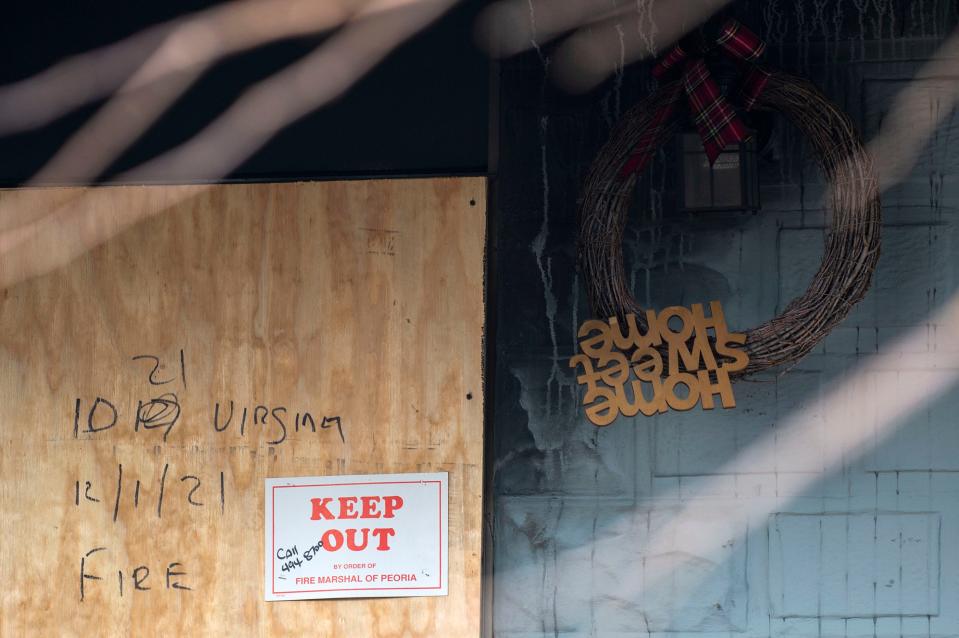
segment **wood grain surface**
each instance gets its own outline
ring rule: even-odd
[[[0,192],[0,203],[42,222],[41,207],[73,201],[70,219],[47,221],[49,236],[18,247],[20,265],[40,257],[45,267],[24,266],[24,276],[0,291],[0,633],[4,636],[474,636],[479,634],[482,473],[482,409],[483,255],[485,240],[485,179],[466,178],[248,185],[123,187]],[[449,597],[265,603],[263,599],[263,477],[404,472],[449,471]],[[65,231],[77,214],[97,213],[92,236]]]

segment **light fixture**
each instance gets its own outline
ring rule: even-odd
[[[680,210],[697,213],[712,212],[755,211],[760,209],[756,143],[754,138],[738,144],[729,144],[711,164],[706,154],[699,134],[693,130],[678,135],[679,173],[681,177],[680,200]]]

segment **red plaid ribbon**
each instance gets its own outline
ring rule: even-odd
[[[722,94],[717,83],[712,77],[702,57],[693,57],[680,45],[676,45],[658,61],[653,70],[654,77],[661,79],[685,61],[681,81],[655,114],[621,170],[622,176],[641,171],[646,167],[661,144],[661,138],[678,105],[681,87],[686,94],[693,121],[703,141],[705,152],[711,164],[728,144],[742,142],[749,139],[750,133],[730,103]],[[767,46],[754,33],[734,19],[728,19],[722,26],[715,44],[736,60],[751,63],[761,56]],[[768,80],[770,73],[752,65],[741,86],[742,105],[747,111],[752,109]]]

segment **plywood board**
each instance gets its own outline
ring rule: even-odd
[[[0,205],[13,203],[31,219],[42,218],[32,206],[75,201],[73,215],[95,209],[99,246],[85,252],[70,248],[56,269],[13,284],[0,292],[0,634],[76,636],[471,636],[479,633],[482,470],[482,405],[483,255],[485,240],[485,181],[480,178],[251,185],[121,187],[71,191],[0,191]],[[263,597],[263,477],[387,472],[449,472],[449,593],[448,597],[265,603]],[[26,248],[41,256],[88,235],[65,233],[60,242],[35,241]]]

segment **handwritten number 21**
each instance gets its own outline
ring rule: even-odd
[[[163,380],[157,379],[157,375],[162,365],[159,357],[152,355],[138,355],[131,357],[134,361],[142,359],[153,360],[153,367],[149,374],[148,379],[150,384],[155,386],[168,384],[174,381],[176,377]],[[179,352],[180,377],[184,387],[186,387],[185,362],[184,352],[182,348]]]

